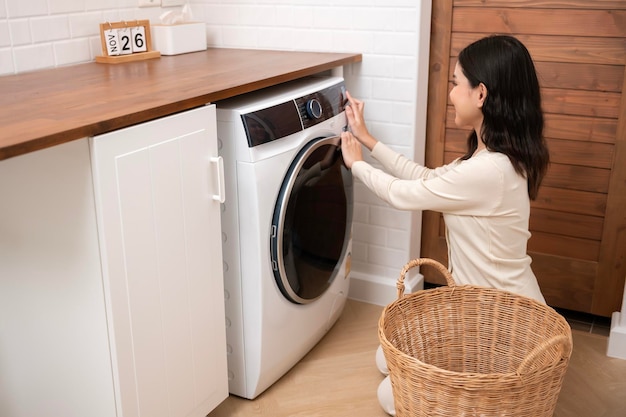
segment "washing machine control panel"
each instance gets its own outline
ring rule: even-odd
[[[335,116],[344,111],[345,96],[344,98],[345,86],[342,81],[325,89],[270,107],[242,115],[242,119],[246,133],[249,147],[257,146],[285,137],[316,125]]]
[[[299,112],[303,127],[305,129],[313,126],[335,116],[344,110],[344,103],[345,99],[344,95],[345,89],[344,83],[338,83],[328,88],[296,99],[295,102],[298,107]]]
[[[317,98],[313,98],[308,101],[306,105],[306,111],[308,116],[313,119],[318,119],[322,117],[323,113],[323,108],[320,102]]]

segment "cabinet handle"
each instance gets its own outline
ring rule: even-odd
[[[220,156],[216,157],[211,157],[210,160],[211,163],[215,163],[217,165],[216,176],[217,174],[218,193],[212,196],[213,200],[219,201],[220,203],[224,203],[225,199],[225,192],[224,173],[223,158]]]

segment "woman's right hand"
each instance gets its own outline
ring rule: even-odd
[[[355,98],[348,92],[346,92],[346,98],[348,99],[348,103],[345,107],[346,116],[350,130],[356,139],[367,148],[371,151],[377,142],[377,141],[369,132],[365,123],[364,116],[364,102]]]

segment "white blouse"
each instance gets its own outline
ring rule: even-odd
[[[429,169],[410,160],[379,141],[372,151],[372,155],[391,175],[378,169],[363,161],[354,162],[351,172],[379,197],[397,209],[410,210],[430,210],[442,212],[446,226],[446,238],[448,246],[449,269],[458,285],[469,284],[478,286],[499,288],[532,298],[546,303],[530,266],[531,260],[527,253],[527,242],[530,236],[528,228],[530,208],[526,179],[515,172],[514,168],[506,155],[485,150],[464,161],[458,159],[451,163],[435,169]]]

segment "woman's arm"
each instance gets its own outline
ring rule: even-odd
[[[432,175],[426,178],[406,179],[400,179],[375,168],[365,162],[354,162],[352,169],[353,175],[366,185],[372,192],[395,208],[406,210],[428,210],[465,215],[489,215],[501,205],[504,186],[504,175],[498,165],[486,160],[479,161],[472,159],[443,167],[445,171],[437,169],[437,175]]]

